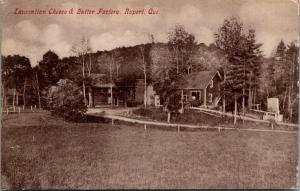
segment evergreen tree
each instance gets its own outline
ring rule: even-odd
[[[52,85],[56,85],[57,81],[58,83],[59,77],[57,67],[59,64],[60,60],[57,54],[54,52],[50,50],[43,55],[43,59],[39,62],[38,67],[40,73],[39,77],[41,78],[39,80],[41,85],[41,89],[47,88]]]
[[[276,49],[274,57],[275,62],[274,63],[274,80],[276,85],[279,80],[279,79],[282,75],[282,72],[286,70],[287,69],[286,66],[288,66],[284,63],[286,63],[286,46],[283,40],[281,40]],[[278,92],[278,88],[277,86],[277,90]]]
[[[251,28],[246,35],[243,30],[243,24],[236,18],[232,18],[228,20],[225,20],[223,24],[215,35],[215,42],[216,46],[223,50],[225,53],[228,61],[228,65],[225,70],[225,81],[223,84],[223,88],[224,96],[234,99],[234,108],[235,114],[234,123],[236,123],[236,116],[238,100],[241,100],[242,103],[243,115],[245,111],[245,97],[248,96],[248,102],[249,108],[251,105],[251,95],[253,91],[252,88],[257,85],[257,78],[259,74],[261,62],[261,52],[258,48],[262,45],[256,43],[255,38],[255,31]],[[247,96],[246,91],[249,91]],[[230,99],[229,102],[233,102]]]

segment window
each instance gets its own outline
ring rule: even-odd
[[[213,79],[210,83],[210,88],[213,88]]]
[[[208,100],[211,104],[212,103],[213,97],[212,93],[209,93],[208,96]]]
[[[191,92],[192,100],[200,100],[200,91],[193,91]]]

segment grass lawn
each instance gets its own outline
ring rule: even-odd
[[[197,131],[193,132],[185,131],[179,133],[175,130],[165,130],[154,128],[143,129],[141,125],[129,125],[121,124],[113,126],[105,123],[68,123],[56,118],[52,117],[47,113],[5,114],[2,120],[1,170],[2,188],[62,188],[84,189],[119,188],[239,188],[291,188],[296,186],[297,160],[298,162],[297,134],[235,131]]]

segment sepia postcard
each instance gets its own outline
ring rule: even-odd
[[[298,185],[299,57],[299,0],[42,0],[1,0],[1,108],[1,190],[28,189],[192,189],[274,189],[297,190]]]

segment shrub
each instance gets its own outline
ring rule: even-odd
[[[167,113],[160,108],[148,107],[149,108],[144,109],[146,108],[140,108],[136,110],[133,111],[134,114],[145,117],[155,120],[161,121],[165,121],[167,118]]]
[[[141,103],[138,102],[133,100],[128,100],[127,103],[127,107],[135,107],[141,104]]]
[[[191,102],[191,106],[195,107],[199,107],[201,105],[201,101],[199,100],[192,100]]]
[[[48,93],[49,91],[47,102],[52,114],[55,115],[62,117],[67,120],[77,122],[84,121],[86,116],[85,115],[87,108],[83,100],[83,95],[80,87],[75,83],[70,80],[66,79],[62,79],[58,82],[58,86],[53,86],[49,89]]]
[[[181,95],[177,93],[174,93],[168,96],[165,106],[166,104],[166,110],[167,108],[168,112],[174,113],[178,113],[180,108],[182,107],[181,102]]]

